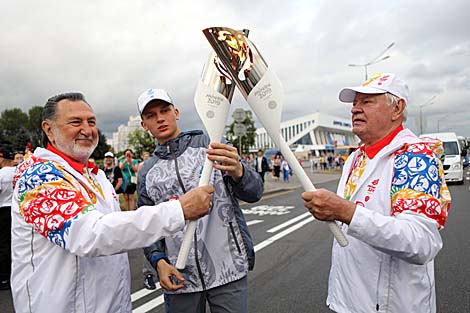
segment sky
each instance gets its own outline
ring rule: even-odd
[[[182,130],[203,128],[194,107],[194,92],[211,49],[202,32],[205,27],[218,26],[250,30],[249,37],[282,82],[284,95],[282,121],[317,112],[349,118],[351,105],[339,102],[338,94],[342,87],[359,85],[365,78],[365,66],[353,67],[348,64],[365,64],[379,56],[390,44],[395,43],[384,55],[390,58],[366,67],[369,77],[377,72],[392,72],[403,78],[410,87],[409,116],[405,125],[415,132],[419,131],[420,108],[425,132],[452,131],[464,136],[470,136],[470,0],[416,0],[372,0],[350,1],[345,0],[265,1],[240,0],[172,1],[142,0],[125,1],[107,0],[56,1],[50,0],[1,0],[0,8],[0,112],[8,108],[20,108],[25,111],[36,105],[44,105],[49,96],[68,91],[82,91],[95,110],[99,127],[109,138],[120,124],[126,124],[130,115],[137,115],[136,101],[139,94],[149,87],[165,89],[170,93],[181,113],[180,126]],[[249,107],[237,90],[230,110]]]

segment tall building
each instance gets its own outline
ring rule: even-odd
[[[117,132],[112,133],[112,139],[107,143],[113,147],[114,152],[118,152],[123,151],[128,148],[134,149],[130,146],[128,140],[128,135],[132,132],[138,129],[141,129],[141,116],[130,116],[127,125],[119,125]]]
[[[355,146],[359,142],[352,132],[352,125],[350,120],[321,113],[315,113],[283,122],[281,122],[281,134],[291,148],[297,152],[304,151],[311,151],[318,155],[321,153],[334,150],[336,146]],[[255,145],[252,150],[263,149],[278,149],[264,128],[258,128],[256,131]]]

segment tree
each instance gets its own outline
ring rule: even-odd
[[[107,140],[105,135],[98,129],[98,133],[99,141],[97,146],[93,152],[91,157],[95,159],[95,160],[99,160],[104,158],[104,154],[109,151],[111,147],[106,143]]]
[[[236,122],[234,121],[229,125],[227,127],[228,129],[226,133],[227,140],[236,146],[240,155],[249,153],[249,148],[255,144],[256,133],[256,129],[254,121],[252,112],[249,110],[245,110],[246,114],[245,118],[242,122],[246,128],[246,134],[241,136],[236,136],[234,133],[234,129]]]
[[[28,112],[29,119],[28,122],[27,127],[32,145],[35,147],[41,146],[42,134],[42,129],[41,122],[42,124],[43,107],[41,106],[33,106]]]
[[[2,112],[0,116],[0,141],[4,143],[8,143],[5,148],[13,152],[17,151],[24,152],[25,148],[27,144],[30,140],[29,133],[26,126],[29,122],[29,118],[27,114],[22,111],[18,108],[14,108],[12,109],[7,109]]]
[[[141,155],[143,151],[152,152],[154,151],[156,147],[155,140],[148,132],[141,129],[136,129],[136,130],[130,133],[129,132],[128,139],[129,145],[133,147],[135,151],[134,151],[137,156],[141,156]]]

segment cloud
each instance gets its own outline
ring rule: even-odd
[[[83,91],[97,113],[99,126],[108,136],[121,124],[125,124],[129,116],[137,114],[136,103],[137,96],[148,87],[167,88],[181,110],[181,129],[202,128],[193,105],[194,92],[204,64],[210,52],[210,47],[200,30],[212,26],[227,26],[237,29],[250,28],[250,37],[282,81],[285,94],[283,120],[319,111],[348,118],[350,107],[338,101],[337,94],[342,87],[360,83],[364,78],[364,67],[351,67],[347,64],[364,64],[378,56],[391,42],[396,43],[387,53],[391,57],[383,62],[366,67],[369,75],[377,71],[398,73],[408,81],[411,92],[409,127],[416,131],[415,119],[420,104],[437,94],[433,105],[426,108],[425,116],[430,122],[448,114],[449,125],[458,125],[458,134],[470,136],[469,113],[466,102],[470,95],[470,3],[464,0],[443,3],[437,0],[401,1],[290,1],[283,3],[272,1],[178,1],[168,2],[145,0],[130,1],[92,0],[75,1],[31,0],[1,1],[0,39],[0,111],[14,106],[26,110],[35,105],[43,105],[48,97],[59,92],[75,90]],[[249,108],[238,93],[232,103],[232,110],[236,107]]]

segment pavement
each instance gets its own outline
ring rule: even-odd
[[[289,176],[289,182],[283,182],[282,172],[280,178],[277,182],[272,176],[271,173],[266,173],[265,176],[264,191],[263,195],[267,195],[290,190],[302,187],[297,175],[294,172],[292,176]],[[308,167],[303,167],[304,170],[314,185],[331,181],[339,179],[341,176],[341,172],[339,169],[320,171],[319,170],[313,171]]]

